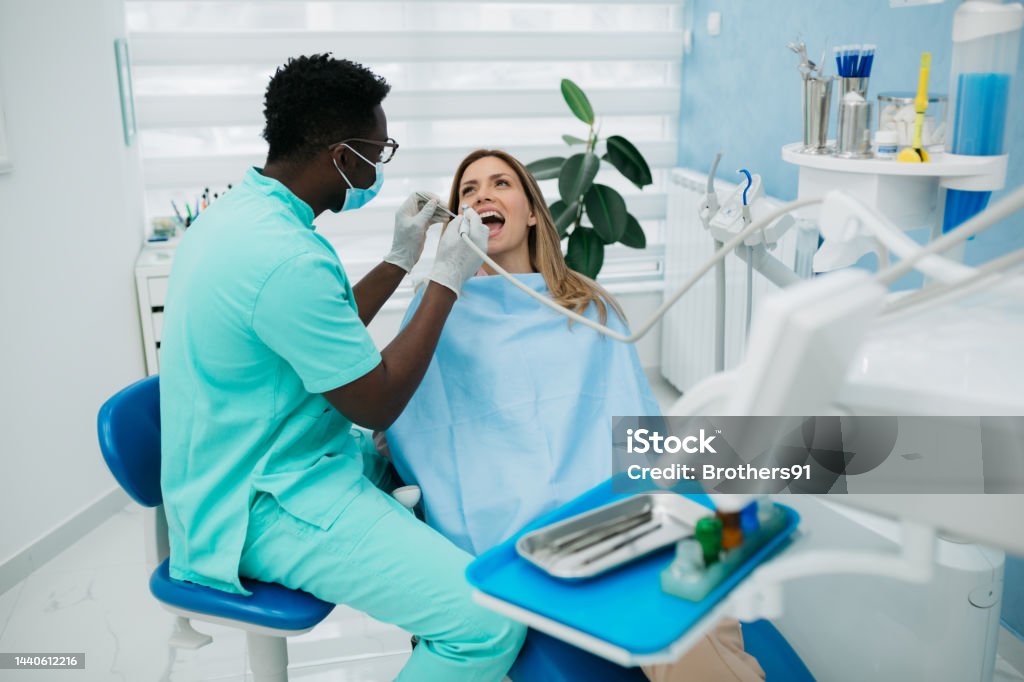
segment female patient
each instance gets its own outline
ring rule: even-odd
[[[396,468],[404,481],[421,486],[425,521],[474,556],[505,540],[534,518],[572,499],[611,476],[611,420],[614,415],[660,415],[633,346],[613,341],[540,305],[485,266],[478,276],[468,281],[445,326],[434,357],[421,386],[386,436]],[[615,300],[597,284],[566,266],[559,237],[536,181],[519,161],[503,151],[477,150],[465,158],[456,171],[448,204],[453,213],[469,204],[490,228],[488,254],[508,272],[562,305],[625,333],[624,317]],[[640,672],[616,666],[532,631],[511,675],[513,680],[644,679]],[[724,646],[716,639],[709,656],[720,659],[741,645]],[[707,679],[739,680],[762,679],[757,675],[743,677],[726,674]],[[736,654],[740,669],[749,657],[740,650]],[[406,319],[420,302],[415,298]]]
[[[387,435],[396,468],[404,481],[421,486],[426,521],[471,554],[478,554],[507,538],[537,516],[566,502],[611,476],[611,418],[615,415],[660,414],[633,347],[615,342],[538,304],[484,266],[481,275],[468,281],[444,328],[435,356],[417,393]],[[532,288],[547,295],[564,306],[624,331],[621,309],[595,282],[567,268],[558,236],[535,180],[515,158],[501,151],[478,150],[462,161],[455,175],[449,205],[452,211],[469,204],[490,228],[488,253],[497,263]]]

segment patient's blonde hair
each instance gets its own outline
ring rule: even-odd
[[[516,173],[527,196],[530,208],[537,220],[536,226],[528,228],[528,247],[531,266],[542,275],[554,301],[567,308],[581,314],[592,304],[596,306],[601,324],[607,322],[607,306],[611,307],[622,321],[625,317],[619,305],[611,295],[594,281],[569,268],[562,253],[559,236],[552,217],[536,180],[520,161],[503,150],[477,149],[463,159],[454,175],[448,208],[457,214],[460,205],[459,188],[466,168],[477,160],[488,157],[495,157],[507,163]]]

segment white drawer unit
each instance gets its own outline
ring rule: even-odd
[[[135,275],[147,373],[153,375],[159,373],[159,351],[162,332],[163,314],[169,276],[173,259],[175,242],[163,242],[144,246],[136,262]]]

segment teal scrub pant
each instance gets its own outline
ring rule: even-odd
[[[251,506],[248,532],[240,564],[240,575],[305,591],[325,601],[347,605],[419,636],[421,640],[397,680],[404,682],[500,681],[514,662],[525,637],[526,628],[474,603],[464,573],[472,557],[460,550],[364,477],[358,494],[331,527],[324,530],[287,513],[270,494],[259,493]]]

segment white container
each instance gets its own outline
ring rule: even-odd
[[[900,142],[900,134],[895,130],[880,130],[875,133],[874,142],[875,157],[879,159],[895,159],[899,150]]]
[[[913,142],[914,128],[916,121],[914,106],[915,93],[907,91],[879,93],[878,98],[878,131],[891,130],[898,132],[897,144],[901,147],[911,146]],[[922,128],[922,146],[929,151],[934,152],[942,151],[945,143],[946,129],[947,97],[943,94],[928,93],[928,104]]]

